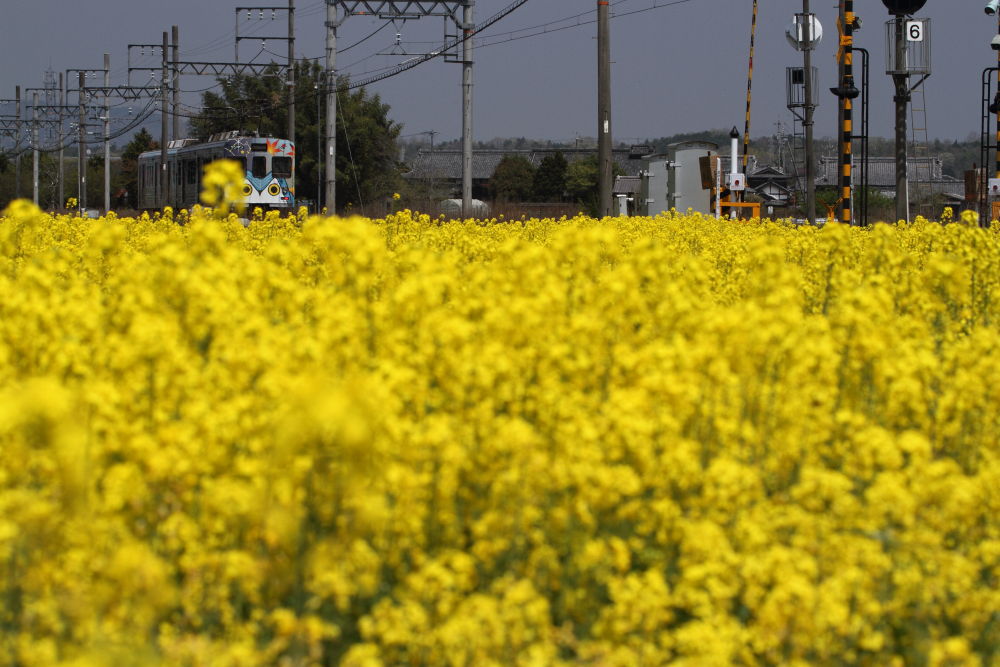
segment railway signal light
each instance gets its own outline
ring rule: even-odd
[[[995,15],[1000,7],[1000,0],[987,0],[985,7],[985,13],[990,16]]]
[[[884,5],[886,6],[890,14],[899,15],[911,15],[920,10],[925,4],[927,0],[882,0]]]

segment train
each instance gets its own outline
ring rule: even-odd
[[[245,172],[242,194],[249,209],[260,208],[264,210],[293,210],[295,206],[295,144],[287,139],[251,135],[237,131],[214,134],[202,142],[192,139],[182,139],[169,142],[167,152],[167,169],[169,173],[169,185],[165,204],[177,210],[199,203],[204,166],[218,159],[237,160],[243,165]],[[137,208],[144,210],[154,210],[162,208],[161,191],[161,151],[157,149],[140,154],[138,158],[138,173]]]

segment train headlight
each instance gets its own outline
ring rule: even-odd
[[[281,192],[281,186],[277,183],[271,183],[267,189],[267,193],[272,196],[278,196]]]
[[[242,191],[242,195],[245,197],[249,197],[252,193],[252,189],[249,183],[245,183],[243,186]]]

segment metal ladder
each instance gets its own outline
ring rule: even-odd
[[[913,158],[927,158],[929,154],[929,143],[925,87],[922,82],[911,93],[910,111],[911,121],[910,143],[911,147],[910,153]],[[919,211],[919,202],[923,202],[930,191],[929,179],[933,176],[928,164],[927,173],[922,175],[921,179],[910,178],[910,201],[916,203]],[[932,211],[920,211],[926,215]]]

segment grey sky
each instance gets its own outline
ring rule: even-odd
[[[612,30],[613,132],[617,140],[638,139],[743,124],[752,0],[614,0]],[[183,57],[190,60],[232,60],[235,5],[283,5],[285,0],[258,2],[223,0],[4,0],[7,30],[0,46],[0,97],[13,97],[15,84],[40,87],[44,70],[102,66],[103,52],[110,52],[115,83],[124,81],[127,43],[159,43],[162,31],[178,24]],[[582,13],[580,23],[593,20],[594,0],[532,0],[484,34],[475,56],[475,135],[478,140],[507,135],[570,140],[576,136],[594,136],[596,127],[596,29],[593,23],[485,46],[489,43],[536,32],[505,34]],[[997,63],[989,44],[998,24],[984,15],[981,0],[929,0],[919,15],[933,19],[933,74],[926,84],[929,136],[960,140],[979,132],[981,70]],[[439,140],[460,137],[460,66],[436,60],[370,87],[392,106],[392,117],[405,125],[404,134],[436,129]],[[784,67],[801,64],[801,56],[785,41],[784,32],[801,0],[760,0],[754,86],[753,135],[771,135],[778,121],[791,122],[785,106]],[[872,51],[872,134],[891,137],[893,120],[891,82],[885,74],[884,41],[887,12],[879,0],[856,0],[855,9],[865,23],[856,43]],[[813,59],[820,69],[821,105],[817,113],[817,136],[834,136],[836,100],[827,90],[835,83],[837,1],[811,2],[826,34]],[[339,56],[338,68],[359,78],[366,72],[403,59],[375,53],[392,49],[396,30],[390,25],[370,40]],[[324,0],[297,0],[297,53],[301,58],[323,56]],[[431,18],[399,25],[404,46],[415,52],[442,38],[442,18]],[[340,29],[340,45],[344,48],[372,32],[382,22],[366,17],[350,17]],[[246,30],[283,34],[286,27],[279,17],[274,23],[242,20]],[[492,16],[511,0],[478,0],[476,18]],[[182,89],[192,91],[212,85],[210,77],[183,77]],[[246,59],[261,51],[260,41],[241,42],[241,54]],[[284,55],[285,43],[273,41],[265,48]],[[196,105],[198,97],[189,93],[184,100]],[[624,14],[674,2],[660,9]],[[548,26],[563,28],[576,20]]]

